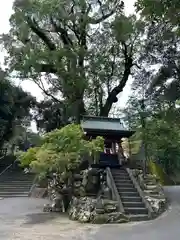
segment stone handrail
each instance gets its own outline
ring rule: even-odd
[[[0,177],[6,172],[13,166],[13,163],[11,164],[5,168],[1,173],[0,171]]]
[[[149,202],[146,200],[145,195],[138,182],[133,175],[131,169],[127,168],[126,167],[127,173],[128,173],[130,178],[133,183],[134,186],[138,192],[144,204],[148,211],[148,217],[151,218],[153,217],[154,213],[154,212]]]
[[[38,174],[37,176],[36,174],[31,187],[28,194],[29,198],[31,195],[31,194],[35,188],[38,180]]]
[[[112,193],[112,198],[113,200],[118,202],[118,210],[123,213],[125,212],[124,209],[121,199],[119,194],[115,183],[110,169],[108,166],[106,169],[106,179],[108,187],[111,189]]]

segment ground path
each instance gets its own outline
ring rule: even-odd
[[[176,240],[180,238],[180,187],[167,187],[165,190],[167,195],[171,201],[171,206],[169,210],[159,218],[153,221],[141,223],[135,223],[116,225],[84,225],[70,221],[64,217],[57,214],[42,213],[42,208],[46,200],[38,199],[14,198],[0,200],[0,239],[3,240]]]

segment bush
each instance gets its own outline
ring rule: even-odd
[[[35,172],[42,176],[46,176],[48,173],[55,172],[62,176],[60,177],[66,176],[76,170],[82,161],[82,156],[87,155],[92,156],[103,150],[104,146],[104,141],[102,137],[98,137],[91,141],[86,141],[84,138],[84,134],[82,130],[80,125],[73,124],[69,124],[63,128],[55,130],[49,133],[45,134],[42,145],[39,147],[34,148],[30,148],[27,152],[19,152],[19,158],[22,166],[30,166],[33,170]]]

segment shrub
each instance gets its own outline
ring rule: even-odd
[[[34,148],[30,148],[27,152],[21,152],[18,154],[22,166],[26,166],[29,165],[34,171],[42,176],[44,176],[49,173],[54,172],[67,177],[68,174],[78,168],[79,165],[82,161],[82,156],[87,155],[92,156],[103,150],[104,146],[104,141],[102,137],[98,137],[91,141],[86,141],[84,138],[84,134],[82,130],[80,125],[73,124],[69,124],[63,128],[55,130],[49,133],[45,134],[42,145],[39,147]]]

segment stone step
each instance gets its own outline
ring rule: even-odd
[[[29,178],[25,179],[16,179],[18,178],[6,179],[7,178],[1,179],[0,177],[0,183],[3,182],[31,182],[34,180]]]
[[[131,207],[129,208],[134,207],[144,207],[144,203],[140,201],[138,202],[133,202],[135,201],[130,202],[126,202],[124,201],[122,202],[124,207],[127,208]]]
[[[34,175],[29,175],[25,174],[21,175],[22,174],[18,175],[20,174],[16,175],[18,174],[13,174],[9,173],[8,175],[3,175],[2,174],[1,179],[4,178],[10,179],[14,178],[25,179],[34,178]]]
[[[10,194],[12,195],[2,194],[1,193],[0,198],[11,198],[22,197],[26,197],[27,198],[29,194],[30,193],[27,194],[21,193],[19,194],[12,194],[14,195]]]
[[[133,215],[140,214],[148,214],[148,210],[144,207],[125,207],[124,209],[126,214],[135,214]]]
[[[128,177],[130,176],[126,173],[124,172],[120,173],[114,173],[111,175],[119,177],[120,176],[128,176]]]
[[[115,182],[116,186],[122,188],[134,188],[134,185],[131,183],[123,183]]]
[[[121,194],[121,198],[122,202],[142,202],[142,200],[140,196],[122,196]]]
[[[9,183],[2,183],[1,181],[0,186],[1,188],[1,186],[4,187],[2,186],[6,187],[13,186],[13,187],[18,186],[23,186],[21,187],[26,186],[28,185],[28,186],[33,184],[33,182],[21,183],[13,183],[15,182]]]
[[[7,171],[7,173],[6,173],[1,176],[0,177],[0,197],[3,198],[7,198],[24,197],[28,197],[35,175],[31,174],[26,174],[21,171],[17,171],[14,169]]]
[[[144,190],[144,193],[148,195],[158,195],[159,194],[158,190],[154,190],[153,189],[149,190]]]
[[[118,191],[120,195],[120,196],[125,197],[130,197],[128,196],[135,197],[139,197],[139,196],[138,192],[124,192]]]
[[[16,189],[17,191],[17,187],[19,189],[27,189],[28,188],[29,189],[32,185],[21,186],[17,185],[19,186],[0,186],[0,190],[9,189],[7,190]]]
[[[118,170],[113,169],[111,170],[112,174],[118,174],[116,175],[123,174],[128,174],[126,170],[122,170],[118,169]]]
[[[113,177],[115,181],[118,180],[130,180],[129,176],[120,176],[116,177],[118,176],[113,176]]]
[[[0,187],[0,191],[17,191],[17,189],[21,191],[24,190],[30,189],[31,187],[31,185],[24,187],[20,186],[14,187]]]
[[[152,180],[144,180],[145,185],[146,184],[153,185],[157,183],[158,182],[154,179]]]
[[[125,184],[129,184],[133,185],[132,181],[129,179],[126,180],[122,179],[124,180],[120,179],[115,179],[115,181],[114,179],[115,183],[119,184],[123,184],[121,185]]]
[[[117,186],[118,191],[122,193],[130,192],[134,193],[135,192],[136,194],[137,191],[134,187],[132,188],[118,187]]]
[[[137,215],[130,214],[132,215],[128,215],[128,216],[130,220],[131,221],[135,221],[133,222],[140,221],[145,221],[149,220],[149,218],[147,214],[135,214]]]
[[[112,172],[112,175],[117,176],[123,175],[127,175],[129,174],[125,171],[119,171],[115,172]]]
[[[8,179],[15,179],[13,178],[22,179],[30,179],[35,178],[33,176],[29,176],[27,175],[23,176],[19,176],[15,175],[16,176],[10,175],[4,175],[3,177],[3,174],[0,178],[3,179],[3,178]]]
[[[29,195],[29,191],[23,192],[24,191],[20,192],[19,191],[17,192],[1,192],[0,190],[0,197],[9,196],[15,196],[24,195],[28,196]]]
[[[32,179],[21,179],[23,180],[14,178],[12,179],[0,179],[0,183],[5,183],[5,182],[9,183],[13,182],[18,183],[24,183],[31,182],[34,180]]]
[[[157,189],[157,185],[148,185],[150,184],[146,185],[147,190],[152,190]]]
[[[122,184],[118,182],[115,182],[116,186],[123,189],[125,188],[126,189],[135,189],[133,184],[132,183],[130,184],[124,184],[126,183]]]

